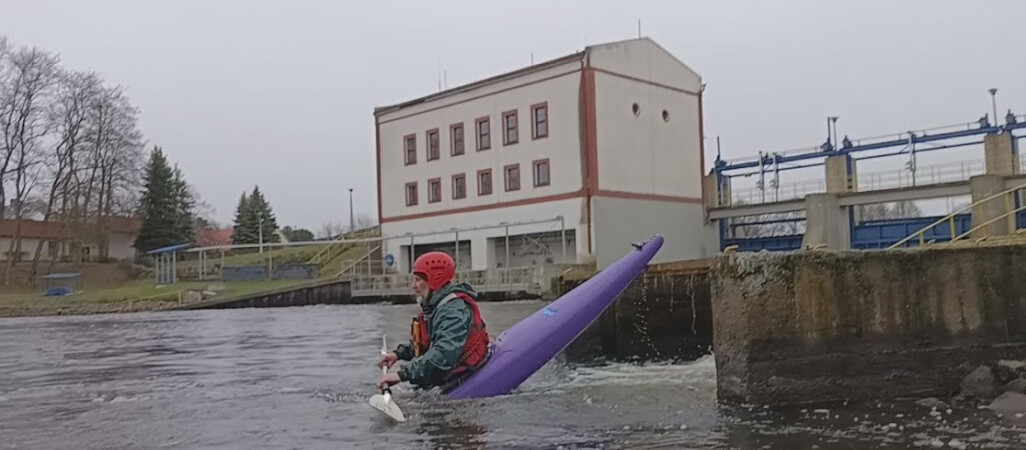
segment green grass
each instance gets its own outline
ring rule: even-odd
[[[172,286],[156,287],[151,278],[130,281],[114,286],[85,286],[80,293],[66,297],[44,297],[41,290],[15,290],[0,294],[0,317],[106,313],[157,310],[179,305],[179,293],[188,290],[207,290],[212,286],[219,287],[216,296],[209,299],[235,298],[328,280],[335,277],[342,268],[343,263],[362,257],[370,248],[364,245],[355,245],[342,251],[333,248],[329,250],[334,256],[321,264],[320,274],[317,280],[274,280],[238,282],[206,281],[179,282]],[[329,244],[312,246],[278,248],[260,253],[256,251],[225,256],[225,265],[249,265],[266,264],[268,256],[272,258],[275,265],[286,263],[306,263]],[[210,260],[215,261],[215,255],[209,254]],[[188,263],[178,265],[181,270]]]
[[[276,280],[237,282],[225,282],[215,281],[178,283],[172,286],[156,287],[152,280],[136,280],[114,287],[95,289],[85,288],[82,292],[66,297],[43,297],[40,290],[7,293],[0,296],[0,317],[107,313],[157,310],[179,305],[179,293],[186,290],[205,290],[211,287],[218,287],[216,298],[233,298],[295,286],[309,284],[313,280]]]

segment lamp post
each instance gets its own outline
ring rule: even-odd
[[[992,99],[993,116],[994,126],[999,126],[996,104],[996,92],[999,90],[996,88],[992,88],[988,90],[991,95]]]
[[[350,234],[355,230],[355,225],[353,207],[353,188],[349,188],[349,196],[350,218]]]

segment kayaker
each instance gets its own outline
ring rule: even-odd
[[[377,367],[390,367],[399,360],[408,361],[396,372],[383,375],[377,383],[382,388],[406,381],[418,388],[429,389],[439,385],[444,393],[456,387],[472,373],[484,365],[489,355],[490,345],[485,323],[476,302],[477,293],[467,283],[453,283],[456,268],[452,257],[443,252],[428,252],[414,261],[412,287],[422,310],[412,322],[410,343],[398,345],[395,351],[381,356]]]

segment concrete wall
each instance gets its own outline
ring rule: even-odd
[[[687,260],[699,258],[718,250],[714,248],[708,248],[708,242],[704,235],[705,229],[703,208],[701,204],[686,204],[662,201],[627,199],[608,197],[596,197],[592,199],[596,247],[596,263],[598,268],[603,268],[620,258],[631,249],[630,243],[646,240],[656,233],[662,234],[665,239],[663,246],[653,259],[652,263]]]
[[[787,404],[804,402],[954,394],[961,378],[985,361],[1021,358],[1026,346],[1026,247],[1002,247],[886,252],[804,252],[788,254],[736,254],[719,258],[712,272],[714,343],[718,375],[718,396],[723,400],[763,404]]]
[[[512,202],[579,191],[582,187],[579,110],[580,82],[580,62],[572,62],[563,65],[384,115],[379,118],[378,134],[380,141],[381,199],[383,222],[391,218]],[[531,106],[546,102],[548,107],[549,136],[537,140],[532,138]],[[515,109],[518,114],[519,142],[508,146],[503,145],[502,114]],[[490,118],[491,149],[476,151],[475,119],[482,117]],[[465,154],[457,156],[450,155],[450,126],[462,122],[465,132]],[[547,186],[533,187],[533,160],[549,159],[551,184]],[[504,166],[519,164],[521,189],[508,192],[504,189]],[[427,161],[426,131],[437,128],[440,133],[440,159]],[[477,172],[484,169],[492,169],[493,189],[490,195],[478,195]],[[405,165],[403,137],[410,134],[416,135],[417,160],[415,164]],[[461,199],[452,199],[452,178],[453,174],[466,174],[467,196]],[[442,178],[442,200],[437,203],[428,203],[427,182],[433,178]],[[417,182],[419,200],[416,206],[406,206],[405,185],[409,182]]]
[[[595,88],[598,170],[598,187],[603,190],[682,197],[697,199],[702,198],[702,180],[698,77],[674,58],[649,41],[640,40],[618,45],[613,49],[597,51],[591,58],[592,66],[611,72],[596,71]],[[633,111],[634,103],[640,107],[637,116]],[[664,110],[668,116],[663,118]]]
[[[685,263],[650,265],[644,274],[638,277],[602,316],[565,350],[568,360],[585,361],[602,358],[620,361],[645,360],[692,360],[710,353],[712,345],[712,320],[707,261],[693,261]],[[583,281],[565,281],[560,290],[565,293]]]
[[[333,281],[309,286],[283,289],[276,292],[256,294],[240,298],[228,299],[212,299],[172,309],[217,309],[267,307],[283,307],[302,306],[322,304],[350,304],[357,303],[351,296],[350,282],[346,281]]]

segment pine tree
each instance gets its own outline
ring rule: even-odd
[[[279,236],[274,232],[277,228],[276,219],[270,206],[257,185],[250,194],[243,193],[236,210],[233,238],[233,244],[258,244],[262,235],[263,243],[280,242]]]
[[[233,244],[237,245],[242,244],[257,243],[256,229],[253,225],[253,221],[249,220],[250,214],[250,202],[245,191],[241,197],[236,210],[234,219],[233,236]]]
[[[178,168],[172,169],[160,147],[154,147],[144,178],[145,182],[141,202],[142,226],[133,246],[139,251],[147,251],[166,246],[192,242],[194,235],[194,220],[192,211],[194,200],[182,173]]]
[[[253,228],[259,231],[257,233],[259,236],[262,229],[263,242],[279,242],[280,238],[273,232],[278,229],[275,217],[271,207],[256,185],[250,197],[250,206],[252,211],[254,223]]]

